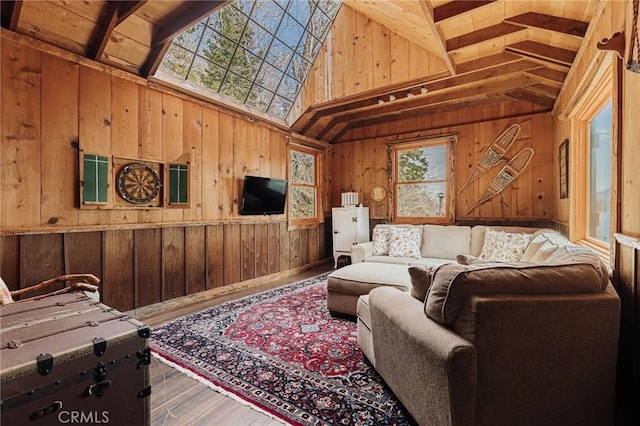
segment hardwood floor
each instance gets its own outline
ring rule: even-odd
[[[279,425],[283,423],[257,411],[202,384],[198,381],[152,357],[150,372],[152,389],[151,398],[151,425],[156,426],[165,425],[242,426]],[[323,265],[283,279],[276,280],[257,287],[218,297],[191,305],[156,313],[146,317],[137,318],[151,326],[157,325],[177,317],[244,296],[308,278],[333,269],[332,264]]]

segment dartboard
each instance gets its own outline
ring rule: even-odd
[[[159,195],[161,187],[161,181],[157,172],[151,167],[145,164],[139,163],[130,163],[122,168],[118,175],[117,184],[118,191],[121,197],[127,201],[134,204],[144,204],[153,201]]]

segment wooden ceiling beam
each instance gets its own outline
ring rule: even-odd
[[[506,95],[499,94],[495,95],[489,95],[483,99],[477,99],[459,102],[447,107],[446,112],[450,112],[463,110],[467,110],[473,108],[487,107],[520,101]],[[378,126],[383,123],[391,122],[398,119],[395,117],[388,117],[384,118],[379,118],[367,119],[351,122],[347,128],[335,136],[331,141],[331,143],[351,142],[353,140],[341,140],[341,138],[348,130],[365,127],[374,126]],[[408,119],[412,119],[416,117],[424,117],[425,115],[442,114],[443,111],[442,106],[433,106],[418,110],[413,111],[402,116],[402,120]],[[390,142],[396,140],[398,136],[395,134],[393,135],[383,136],[383,138],[388,138]],[[420,137],[420,134],[414,134],[411,139]],[[472,121],[464,124],[470,124],[476,121]],[[381,137],[375,137],[371,139],[378,139]],[[362,140],[360,137],[358,140]]]
[[[116,23],[116,27],[126,20],[126,19],[132,15],[139,9],[146,4],[148,0],[131,1],[123,0],[121,1],[115,2],[119,4],[118,9],[118,18]]]
[[[23,4],[23,0],[17,0],[15,1],[6,2],[3,8],[3,12],[7,11],[6,12],[6,16],[2,16],[2,24],[8,29],[12,31],[16,31],[18,25]]]
[[[152,48],[141,71],[142,76],[146,78],[156,72],[174,37],[178,35],[183,31],[196,24],[205,17],[233,2],[233,0],[217,0],[215,1],[203,1],[190,3],[188,8],[185,12],[178,16],[172,16],[165,25],[160,28],[154,36],[152,42]]]
[[[453,38],[446,41],[446,46],[447,52],[449,52],[504,36],[527,29],[523,26],[504,22],[494,25]]]
[[[207,1],[189,2],[186,11],[180,15],[171,17],[166,24],[161,27],[153,37],[152,47],[156,47],[170,41],[176,36],[185,30],[196,24],[204,18],[221,8],[233,2],[235,0],[216,0],[214,1]]]
[[[139,1],[115,1],[105,3],[106,13],[107,18],[103,26],[96,25],[96,32],[92,39],[95,40],[92,44],[93,48],[89,54],[90,59],[100,60],[112,35],[114,29],[128,17],[130,16],[147,2],[147,0]]]
[[[581,38],[585,36],[589,23],[566,18],[552,16],[534,12],[530,12],[508,18],[503,21],[506,22],[533,28],[538,28],[568,35],[580,37]]]
[[[433,12],[434,22],[438,22],[470,11],[483,6],[494,2],[496,0],[484,1],[477,0],[479,1],[452,1],[438,7],[434,8]]]
[[[510,45],[505,46],[506,51],[518,54],[526,57],[535,58],[554,64],[558,64],[564,66],[571,67],[572,64],[577,52],[528,40]]]
[[[392,116],[404,115],[413,111],[435,106],[447,109],[453,100],[460,102],[476,99],[481,99],[536,84],[537,81],[519,72],[509,79],[503,76],[494,78],[472,86],[460,86],[450,88],[411,99],[407,101],[397,101],[386,103],[373,110],[347,111],[343,114],[334,116],[329,123],[324,122],[310,127],[307,132],[303,133],[307,136],[324,140],[332,133],[332,128],[342,123],[347,123],[369,118],[380,118]]]
[[[445,63],[451,75],[456,75],[456,68],[454,63],[448,53],[444,36],[436,25],[434,18],[434,12],[431,4],[426,1],[428,0],[420,0],[419,3],[427,22],[429,32],[437,39],[436,41],[439,51],[439,56],[441,56]]]
[[[421,85],[427,90],[426,94],[422,94],[419,89],[397,91],[378,96],[371,97],[360,101],[347,104],[343,104],[317,111],[307,120],[305,125],[300,132],[304,135],[315,126],[321,125],[320,121],[322,117],[352,113],[359,110],[378,110],[389,104],[388,98],[392,95],[397,99],[390,103],[405,103],[409,102],[420,103],[420,99],[426,96],[432,95],[437,92],[467,85],[473,85],[479,81],[535,69],[543,67],[535,62],[521,59],[518,55],[513,55],[519,60],[507,63],[490,68],[486,68],[476,71],[430,82]],[[414,96],[408,96],[409,92]]]

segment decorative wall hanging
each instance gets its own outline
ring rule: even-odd
[[[476,202],[466,213],[467,214],[471,213],[476,207],[489,200],[501,192],[518,177],[530,162],[535,150],[531,148],[524,148],[511,159],[498,173],[490,182],[484,190]]]
[[[569,164],[568,160],[569,156],[569,140],[565,139],[560,145],[559,150],[559,190],[561,199],[568,198],[568,181],[569,177],[568,172]]]
[[[633,0],[633,9],[632,24],[629,41],[630,43],[627,60],[624,67],[631,72],[640,73],[640,34],[638,30],[638,19],[640,4],[640,0]],[[601,50],[615,51],[618,55],[619,58],[624,60],[624,56],[626,40],[626,36],[624,31],[614,33],[610,38],[605,38],[597,43],[597,47]]]
[[[512,124],[499,136],[494,141],[483,154],[472,170],[465,183],[458,189],[458,194],[460,194],[464,188],[484,174],[491,168],[497,164],[516,139],[521,129],[520,124]]]
[[[164,194],[163,190],[164,180],[163,164],[150,161],[133,160],[114,157],[113,160],[114,171],[115,189],[117,195],[114,200],[114,207],[136,207],[140,208],[159,207],[163,206],[164,202]]]
[[[375,185],[371,188],[370,192],[370,196],[371,200],[375,202],[379,202],[383,201],[386,197],[387,193],[386,188],[381,185]]]

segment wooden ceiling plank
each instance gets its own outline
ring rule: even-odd
[[[527,71],[527,73],[544,78],[544,79],[552,81],[559,83],[563,83],[567,74],[567,73],[552,68],[544,67],[538,69]]]
[[[524,26],[504,22],[453,38],[446,41],[446,47],[448,53],[459,49],[508,35],[526,29]]]
[[[506,92],[507,95],[516,99],[528,101],[535,104],[542,106],[550,110],[554,107],[555,99],[540,94],[534,93],[528,90],[524,89],[516,89],[511,91]]]
[[[572,64],[577,52],[532,41],[529,40],[509,45],[505,47],[506,51],[529,57],[541,59],[545,61],[570,67]]]
[[[549,85],[544,83],[537,83],[539,84],[532,85],[528,87],[528,91],[542,95],[555,100],[560,92],[560,87],[554,86]]]
[[[233,0],[217,0],[215,1],[205,1],[193,2],[189,4],[189,8],[179,16],[175,16],[157,32],[154,36],[152,47],[161,46],[172,39],[183,31],[189,28],[217,10],[233,2]]]
[[[452,1],[441,6],[434,8],[433,12],[434,20],[436,23],[449,18],[468,12],[475,9],[494,2],[496,0],[484,1],[477,0],[479,1]]]
[[[585,22],[533,12],[529,12],[523,14],[508,18],[504,22],[527,26],[528,27],[539,28],[564,34],[580,37],[584,37],[586,33],[589,24]]]
[[[490,68],[505,63],[522,60],[522,56],[507,52],[502,52],[497,54],[492,55],[475,60],[462,63],[457,65],[458,73],[462,74],[483,69]]]

